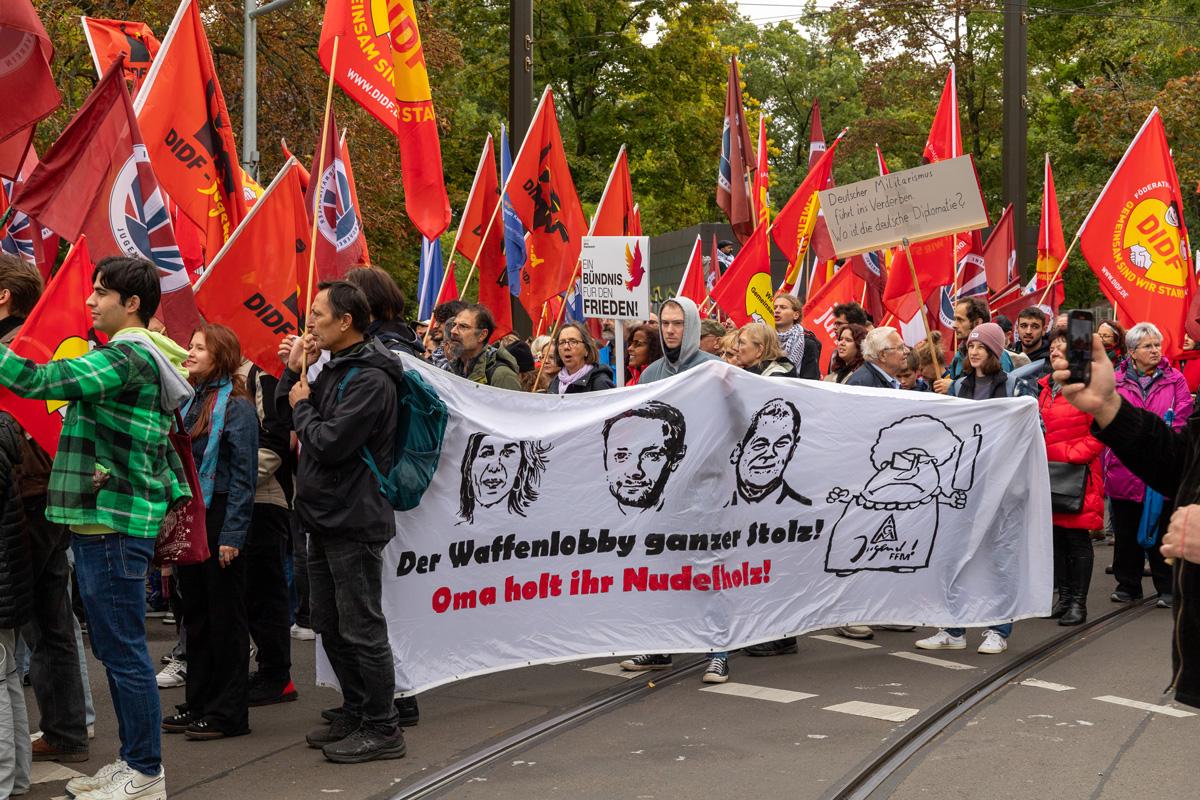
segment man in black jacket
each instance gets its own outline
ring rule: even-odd
[[[288,400],[301,450],[296,479],[295,511],[309,539],[308,562],[312,627],[322,635],[324,648],[342,689],[344,704],[329,726],[314,730],[306,739],[332,762],[351,763],[404,756],[405,746],[393,700],[394,668],[381,604],[382,551],[395,532],[394,512],[364,460],[362,450],[368,447],[378,468],[386,474],[392,468],[397,420],[397,392],[404,375],[398,360],[377,341],[363,338],[370,319],[369,305],[361,290],[347,282],[322,283],[310,310],[309,332],[293,346],[275,398]],[[322,348],[332,355],[312,384],[300,380],[304,351],[312,361]]]
[[[1200,413],[1193,413],[1185,428],[1177,433],[1154,413],[1125,404],[1116,391],[1113,367],[1098,336],[1094,335],[1090,384],[1066,384],[1070,374],[1065,356],[1052,355],[1053,379],[1063,386],[1063,395],[1078,409],[1094,417],[1092,431],[1099,440],[1110,447],[1123,464],[1152,489],[1175,500],[1176,507],[1160,548],[1164,557],[1185,559],[1176,566],[1174,574],[1176,617],[1176,631],[1172,640],[1174,665],[1172,685],[1177,702],[1200,708],[1200,545]]]
[[[869,331],[862,344],[862,353],[865,363],[854,372],[847,381],[845,385],[881,388],[900,389],[900,385],[895,376],[906,366],[909,348],[905,345],[899,333],[892,327],[877,327]]]
[[[21,432],[10,415],[0,411],[0,798],[27,792],[30,786],[31,756],[27,714],[20,675],[15,656],[15,645],[18,629],[32,617],[32,592],[33,578],[22,503],[17,484]]]

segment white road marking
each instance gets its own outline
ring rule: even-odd
[[[975,666],[911,652],[900,651],[889,653],[893,656],[909,660],[955,670],[968,670],[975,669]]]
[[[875,649],[881,647],[880,645],[858,640],[850,639],[844,637],[833,635],[818,634],[808,637],[811,638],[861,649]]]
[[[858,701],[851,701],[827,707],[823,710],[896,722],[903,722],[920,712],[918,709],[894,706]]]
[[[585,671],[627,679],[635,678],[644,674],[640,672],[624,670],[620,667],[619,663],[611,663],[582,668]]]
[[[790,703],[818,696],[815,694],[791,691],[731,682],[729,683],[707,686],[700,690],[703,691],[782,703]]]
[[[69,780],[73,778],[82,776],[84,774],[62,765],[50,762],[33,762],[31,773],[31,783],[35,784]]]
[[[1023,686],[1038,688],[1059,692],[1074,690],[1075,687],[1062,684],[1034,679],[1028,679],[1018,682]]]
[[[1186,711],[1166,705],[1157,705],[1135,700],[1113,696],[1100,696],[1092,699],[1104,702],[1162,714],[1168,716],[1182,718],[1196,716],[1193,712]]]

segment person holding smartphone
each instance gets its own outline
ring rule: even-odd
[[[1063,394],[1074,407],[1094,417],[1094,433],[1134,476],[1165,497],[1174,497],[1175,505],[1159,552],[1164,558],[1185,559],[1174,566],[1175,633],[1172,638],[1174,668],[1171,686],[1178,702],[1200,708],[1200,419],[1180,415],[1187,422],[1179,430],[1148,409],[1138,407],[1117,391],[1116,375],[1099,336],[1093,336],[1089,383],[1068,383],[1071,373],[1068,357],[1052,353],[1053,378],[1063,384]]]

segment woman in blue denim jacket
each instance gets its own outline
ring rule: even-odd
[[[247,693],[248,683],[249,636],[246,613],[244,559],[239,558],[251,520],[257,479],[258,420],[242,376],[236,373],[243,359],[235,332],[225,326],[208,323],[194,332],[185,366],[197,394],[184,411],[184,426],[191,433],[193,454],[207,511],[205,519],[211,557],[206,562],[177,568],[188,659],[186,703],[177,707],[179,712],[162,720],[166,733],[184,733],[189,739],[204,740],[249,734]]]

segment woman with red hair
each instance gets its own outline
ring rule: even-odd
[[[206,740],[248,734],[248,680],[249,638],[245,601],[245,561],[239,558],[251,520],[257,480],[258,420],[242,376],[237,373],[243,359],[236,334],[224,325],[206,324],[194,332],[185,366],[196,395],[183,411],[184,424],[190,435],[206,511],[205,521],[211,555],[206,563],[177,567],[183,610],[183,622],[188,660],[186,703],[162,722],[167,733],[183,732],[189,739]]]

